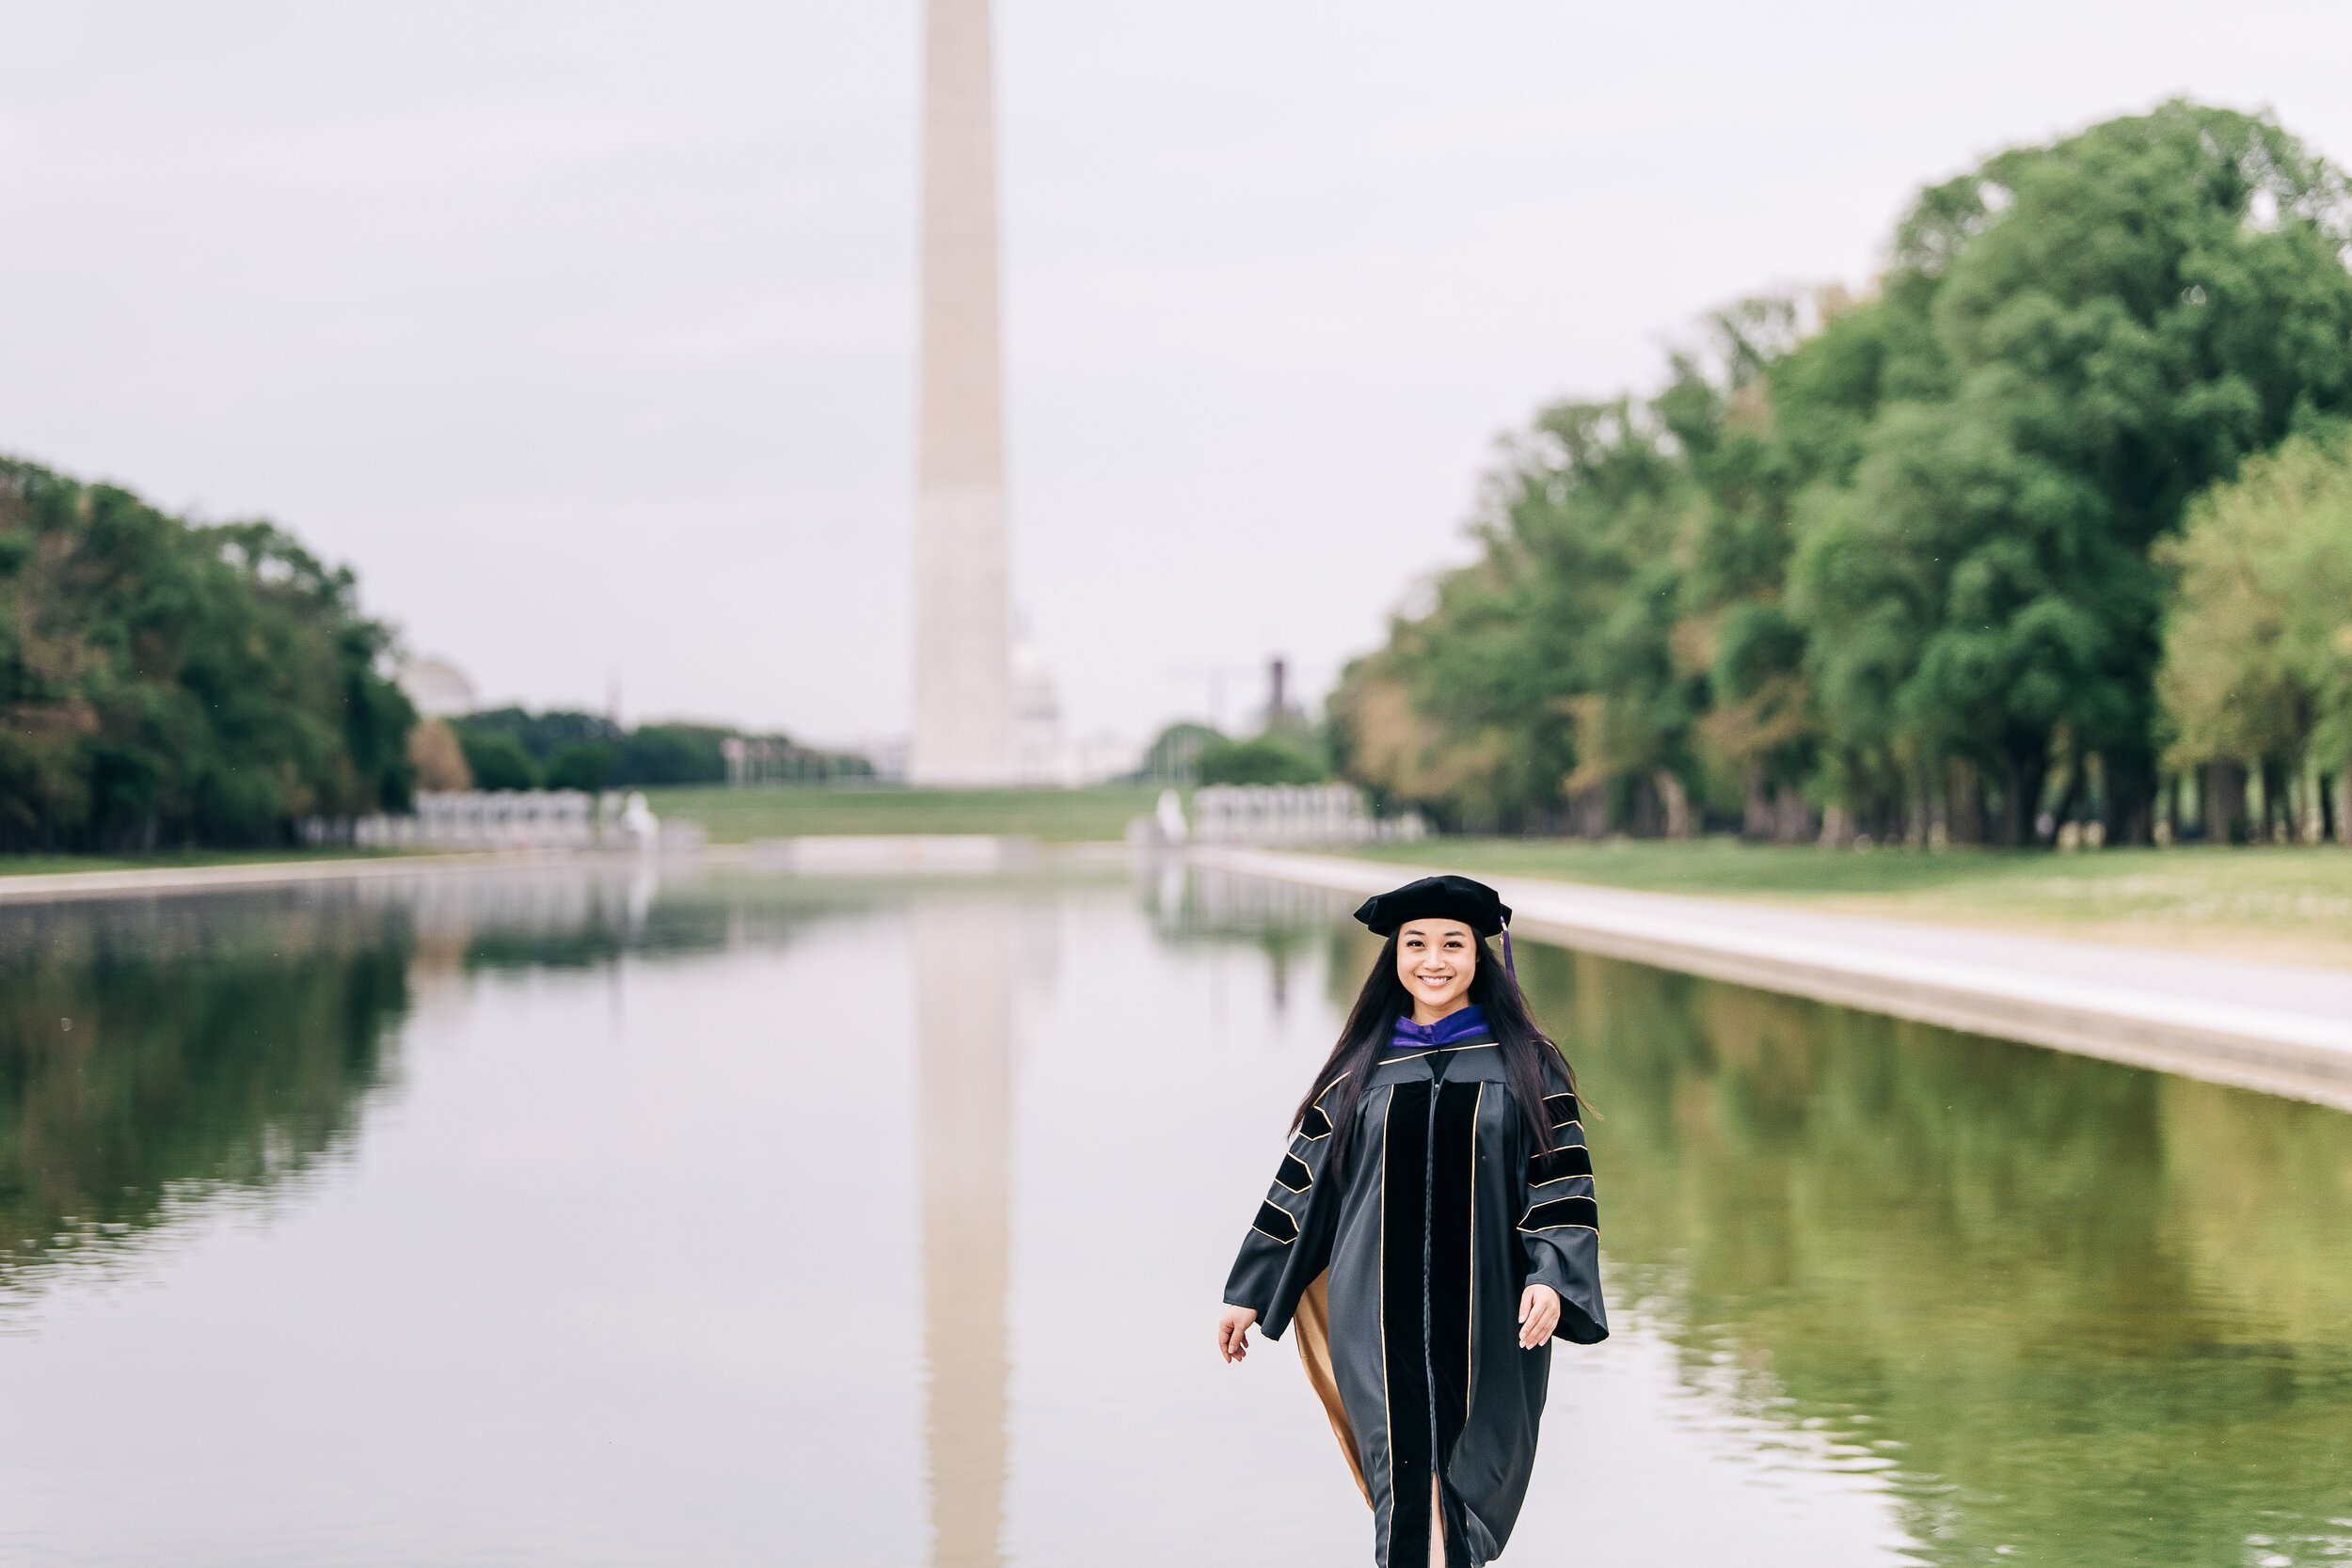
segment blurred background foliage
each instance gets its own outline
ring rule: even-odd
[[[1342,768],[1391,803],[1418,805],[1452,828],[1675,836],[1734,826],[1752,838],[2033,844],[2080,821],[2107,843],[2342,832],[2337,800],[2352,743],[2352,631],[2344,417],[2352,410],[2352,212],[2344,177],[2269,119],[2177,102],[2048,145],[2008,151],[1921,195],[1892,238],[1892,265],[1866,297],[1759,298],[1720,312],[1657,396],[1554,405],[1504,444],[1476,512],[1477,560],[1435,580],[1423,608],[1394,620],[1386,645],[1351,665],[1331,705]],[[2295,437],[2274,464],[2246,465]]]

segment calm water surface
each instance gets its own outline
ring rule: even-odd
[[[227,896],[0,909],[0,1561],[11,1564],[776,1563],[1283,1568],[1369,1560],[1367,1516],[1287,1345],[1222,1367],[1210,1332],[1230,1256],[1282,1149],[1285,1119],[1373,949],[1326,901],[1262,884],[1176,878],[840,883],[549,870]],[[1617,1338],[1559,1355],[1537,1480],[1507,1563],[1839,1568],[1883,1564],[2277,1565],[2352,1560],[2352,1122],[2332,1112],[1526,945],[1521,974],[1585,1076]]]

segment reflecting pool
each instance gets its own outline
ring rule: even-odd
[[[1211,1332],[1226,1266],[1283,1148],[1284,1122],[1375,947],[1322,895],[1250,881],[1113,871],[1003,880],[821,880],[549,869],[136,901],[0,908],[0,1563],[776,1563],[1287,1568],[1369,1560],[1364,1508],[1287,1345],[1222,1366]],[[1536,1481],[1507,1562],[1625,1565],[2301,1564],[2352,1560],[2352,1122],[2336,1112],[1520,943],[1520,975],[1584,1078],[1617,1337],[1559,1356]]]

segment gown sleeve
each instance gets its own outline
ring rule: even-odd
[[[1340,1080],[1326,1088],[1292,1133],[1288,1149],[1247,1233],[1224,1290],[1224,1303],[1254,1309],[1266,1338],[1279,1339],[1290,1323],[1302,1294],[1327,1267],[1338,1210],[1335,1175],[1327,1180],[1334,1128],[1324,1108],[1334,1098]]]
[[[1529,1259],[1524,1283],[1549,1285],[1561,1298],[1562,1313],[1556,1334],[1575,1343],[1595,1343],[1609,1336],[1598,1270],[1597,1209],[1591,1161],[1581,1119],[1581,1105],[1564,1079],[1556,1079],[1545,1101],[1547,1137],[1530,1157],[1522,1181],[1523,1212],[1517,1227]]]

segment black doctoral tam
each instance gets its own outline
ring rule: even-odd
[[[1391,936],[1404,924],[1416,919],[1449,919],[1468,925],[1481,937],[1492,937],[1502,932],[1512,912],[1490,886],[1463,876],[1447,874],[1421,879],[1366,900],[1355,912],[1355,918],[1381,936]]]

